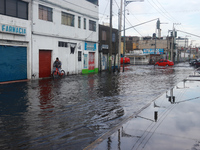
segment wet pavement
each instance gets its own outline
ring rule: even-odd
[[[24,82],[0,85],[0,149],[72,149],[76,150],[83,149],[101,136],[123,122],[139,112],[154,100],[188,76],[193,73],[194,68],[189,67],[188,63],[180,63],[173,67],[162,67],[144,66],[139,66],[129,65],[125,67],[125,72],[112,74],[104,72],[98,74],[82,75],[76,75],[68,76],[63,79],[55,79],[35,80]],[[166,103],[170,106],[175,106],[168,102],[163,102],[163,106]],[[142,115],[136,119],[141,119],[146,116]],[[148,121],[139,126],[147,125]],[[158,121],[160,114],[158,110]],[[160,105],[157,101],[155,105]],[[144,110],[146,111],[151,108],[150,107]],[[128,134],[133,135],[128,130]],[[150,112],[146,114],[152,115]],[[185,124],[185,128],[189,127]]]
[[[104,150],[200,150],[200,121],[199,117],[200,111],[200,80],[199,82],[200,77],[196,77],[192,79],[190,78],[182,82],[181,82],[176,86],[165,93],[153,102],[146,108],[142,111],[132,116],[125,122],[121,125],[112,129],[85,149]]]

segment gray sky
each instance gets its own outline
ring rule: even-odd
[[[175,25],[175,29],[191,33],[200,36],[200,0],[144,0],[144,2],[132,2],[126,6],[126,16],[127,20],[125,24],[126,28],[154,19],[159,18],[161,22],[161,30],[162,28],[161,36],[167,36],[168,30],[172,30],[174,24],[178,23],[182,25]],[[156,21],[148,23],[134,28],[137,30],[131,29],[126,31],[126,36],[152,36],[156,29]],[[105,23],[109,23],[110,13],[110,0],[99,0],[99,23],[101,24]],[[118,11],[120,6],[121,0],[113,0],[113,27],[118,29]],[[200,38],[190,35],[189,40],[190,40],[189,44],[191,44],[191,40],[193,46],[200,46]],[[178,37],[186,38],[184,37],[190,34],[178,32]],[[123,23],[122,28],[123,30]]]

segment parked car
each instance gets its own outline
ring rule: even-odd
[[[126,57],[123,57],[125,58],[124,61],[125,64],[130,64],[130,58]],[[123,58],[122,56],[121,59],[121,64],[123,64]]]
[[[165,59],[160,59],[159,61],[154,64],[157,66],[173,66],[175,64],[173,62]]]

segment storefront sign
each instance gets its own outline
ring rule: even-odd
[[[156,49],[156,52],[155,49],[143,49],[143,54],[163,54],[164,53],[164,49]]]
[[[85,50],[97,51],[96,50],[96,43],[85,42]]]
[[[26,35],[26,28],[22,27],[15,26],[3,24],[0,24],[0,32],[11,33],[13,34]]]
[[[107,45],[102,45],[102,49],[109,49],[109,46]]]

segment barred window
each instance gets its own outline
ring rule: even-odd
[[[39,5],[39,19],[49,21],[53,22],[51,21],[53,21],[52,16],[53,13],[52,8],[41,5]]]
[[[63,12],[62,13],[62,22],[60,22],[64,25],[73,26],[74,28],[74,15]]]
[[[68,47],[68,43],[66,42],[58,41],[58,47]]]
[[[94,31],[96,31],[96,22],[95,21],[89,20],[89,30]]]
[[[81,61],[82,56],[82,52],[80,51],[78,51],[78,61]]]

